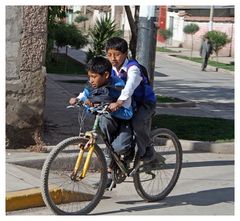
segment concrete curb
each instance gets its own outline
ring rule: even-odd
[[[219,143],[213,142],[208,142],[194,141],[184,140],[180,140],[180,142],[182,146],[183,151],[191,151],[206,152],[222,154],[234,154],[234,142]]]
[[[185,140],[180,139],[180,142],[183,150],[188,150],[200,152],[206,152],[222,154],[234,154],[234,142],[223,142],[223,143],[203,141]],[[46,146],[46,150],[49,152],[55,147],[53,146]],[[98,144],[102,149],[105,147],[104,144]]]
[[[31,208],[46,206],[42,198],[41,189],[39,188],[32,188],[34,189],[29,189],[18,191],[12,192],[8,192],[6,195],[6,211],[13,211]],[[52,199],[54,199],[55,203],[62,202],[63,199],[65,203],[70,202],[74,202],[78,201],[79,202],[89,200],[93,197],[93,195],[80,192],[74,192],[61,189],[57,187],[53,187],[52,189],[51,187],[50,194],[52,195]]]
[[[31,189],[28,189],[19,191],[11,192],[7,192],[6,195],[6,211],[12,211],[30,208],[38,207],[43,206],[45,205],[42,198],[40,188],[35,188]]]
[[[186,107],[196,107],[196,103],[191,101],[188,101],[184,102],[180,102],[164,103],[159,103],[158,101],[156,107],[171,107],[175,108]]]

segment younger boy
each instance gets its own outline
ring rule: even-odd
[[[127,42],[123,39],[118,37],[113,37],[107,41],[106,46],[106,50],[107,56],[113,67],[112,76],[116,76],[124,80],[126,84],[124,88],[121,92],[121,94],[117,101],[109,105],[109,109],[112,110],[119,108],[126,104],[127,100],[132,97],[135,103],[135,111],[133,117],[131,121],[132,123],[133,129],[136,135],[136,140],[140,157],[144,162],[152,161],[155,157],[155,151],[152,142],[150,138],[151,120],[152,115],[155,111],[156,103],[156,98],[154,93],[149,83],[140,66],[136,60],[128,60],[127,56],[128,50],[128,46]]]
[[[123,80],[122,80],[117,77],[111,76],[112,65],[108,60],[102,57],[95,57],[87,63],[87,68],[89,80],[89,86],[85,88],[83,92],[79,94],[78,98],[71,98],[68,102],[72,105],[76,104],[78,100],[83,101],[86,105],[91,106],[101,103],[107,103],[116,102],[121,92],[118,88],[123,88],[125,84]],[[112,110],[112,112],[108,114],[104,114],[100,116],[99,126],[101,130],[106,136],[108,142],[112,144],[115,152],[119,154],[124,155],[130,152],[132,148],[131,144],[132,144],[133,135],[132,130],[129,124],[128,120],[132,117],[133,113],[131,103],[131,98],[129,98],[125,104]],[[105,155],[108,167],[110,172],[111,157],[108,152]],[[110,178],[107,186],[110,186],[111,182]]]

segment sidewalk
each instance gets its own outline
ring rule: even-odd
[[[155,88],[160,94],[182,98],[196,103],[195,107],[160,107],[156,110],[160,113],[177,114],[199,116],[221,117],[234,119],[234,100],[233,75],[225,72],[218,73],[210,71],[204,73],[199,71],[198,65],[189,63],[172,57],[171,63],[167,54],[157,53],[156,58],[156,73],[155,77],[156,83]],[[40,179],[41,167],[48,153],[38,153],[27,150],[6,150],[6,195],[7,211],[16,210],[38,206],[43,206],[40,191]],[[46,94],[45,122],[45,141],[47,145],[53,145],[66,138],[78,134],[79,126],[77,120],[77,113],[73,110],[66,110],[66,106],[70,97],[75,96],[81,91],[82,85],[67,82],[70,80],[76,82],[82,78],[78,76],[68,76],[49,74],[47,77]],[[233,143],[216,144],[212,143],[193,141],[185,141],[181,141],[184,151],[205,151],[215,153],[230,154],[234,154],[234,147]],[[80,50],[70,49],[68,54],[83,63],[84,52]]]
[[[44,207],[45,205],[42,199],[40,190],[41,182],[40,178],[41,170],[43,164],[46,157],[47,157],[48,153],[31,152],[25,149],[20,149],[16,150],[7,150],[6,153],[6,212],[38,207]],[[205,155],[208,153],[215,153],[217,157],[224,161],[225,158],[230,159],[234,158],[234,151],[232,143],[217,144],[204,142],[190,141],[180,140],[183,148],[184,153],[196,153],[191,155],[194,157],[195,154]],[[184,155],[183,163],[191,162],[193,159]],[[119,191],[123,191],[126,196],[126,201],[128,198],[125,192],[126,189],[120,187],[123,185],[119,185],[118,194],[121,195]],[[209,160],[206,156],[204,160]],[[105,209],[109,209],[106,204]],[[130,184],[132,189],[133,185],[134,184]],[[211,155],[211,159],[214,154]],[[221,171],[221,168],[218,169]],[[211,169],[209,172],[211,173]],[[108,194],[112,193],[105,193]]]

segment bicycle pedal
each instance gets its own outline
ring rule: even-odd
[[[134,176],[137,171],[140,167],[141,165],[140,160],[138,163],[133,169],[130,173],[129,176],[132,177]]]
[[[112,191],[113,188],[116,188],[116,184],[113,180],[109,188],[107,188],[108,191]]]

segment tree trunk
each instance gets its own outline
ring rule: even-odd
[[[137,38],[137,26],[139,18],[139,10],[140,6],[135,6],[135,12],[134,19],[130,8],[130,6],[124,6],[128,19],[131,31],[131,38],[129,44],[129,48],[131,52],[132,56],[132,58],[136,59],[136,54]]]
[[[68,54],[68,45],[66,45],[66,50],[65,51],[67,56]]]
[[[191,39],[192,43],[191,48],[191,60],[192,58],[193,46],[193,35],[191,33]]]

